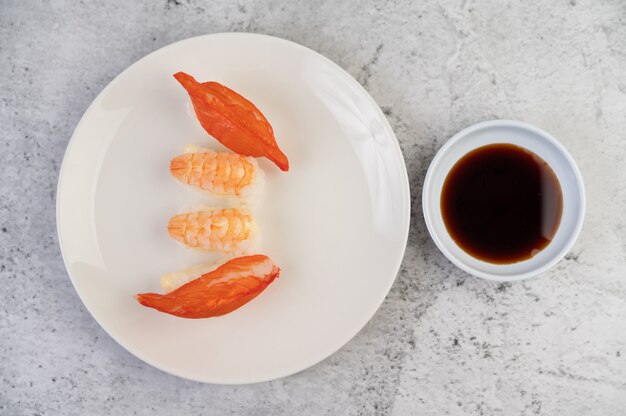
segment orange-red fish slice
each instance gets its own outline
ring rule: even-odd
[[[151,293],[139,294],[135,296],[142,305],[179,317],[194,319],[220,316],[233,311],[246,304],[260,294],[280,273],[280,269],[266,255],[254,255],[232,259],[216,269],[197,278],[166,295]]]
[[[249,101],[234,91],[216,82],[199,83],[192,76],[182,72],[178,72],[174,76],[189,94],[197,117],[203,128],[212,136],[225,146],[237,153],[248,156],[259,157],[265,157],[272,161],[283,171],[288,171],[289,163],[287,158],[277,145],[271,125],[257,107]]]

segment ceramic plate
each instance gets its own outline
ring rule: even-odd
[[[403,256],[409,227],[410,201],[407,173],[398,143],[385,117],[368,93],[339,66],[301,45],[272,37],[249,34],[215,34],[184,40],[150,54],[124,71],[99,94],[80,121],[68,146],[61,171],[57,197],[57,220],[60,243],[67,271],[83,303],[102,327],[122,346],[147,363],[174,375],[204,382],[234,384],[266,381],[298,372],[329,356],[352,338],[373,315],[392,286]],[[256,104],[273,126],[278,144],[290,160],[290,172],[283,172],[264,159],[259,162],[267,176],[263,204],[254,212],[263,237],[261,254],[267,254],[283,269],[280,277],[252,302],[224,317],[196,320],[180,319],[139,305],[132,295],[142,292],[160,292],[159,275],[206,261],[211,257],[185,249],[168,237],[166,226],[170,216],[203,203],[203,195],[181,186],[169,175],[169,161],[189,143],[223,150],[198,124],[186,93],[171,75],[183,70],[201,81],[214,80],[233,88]]]

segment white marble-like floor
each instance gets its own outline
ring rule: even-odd
[[[278,1],[120,0],[96,2],[0,0],[0,349],[0,415],[135,415],[281,415],[626,415],[626,18],[626,2],[619,0],[558,0],[546,2],[454,0],[337,2],[331,1]],[[317,366],[285,379],[256,385],[235,387],[204,385],[179,379],[147,366],[116,344],[87,313],[66,276],[55,235],[55,187],[63,153],[74,127],[92,99],[118,73],[145,54],[177,40],[196,35],[224,31],[260,32],[290,39],[322,53],[339,64],[361,82],[382,107],[400,141],[408,167],[413,197],[412,227],[403,267],[385,303],[364,330],[340,351]],[[430,240],[421,215],[421,187],[428,164],[438,148],[455,132],[475,122],[496,118],[520,119],[549,131],[565,145],[577,161],[587,185],[588,213],[579,242],[560,264],[540,278],[512,284],[491,283],[468,276],[447,261]]]

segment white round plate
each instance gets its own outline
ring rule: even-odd
[[[174,375],[203,382],[235,384],[265,381],[295,373],[319,362],[348,342],[371,318],[387,294],[397,274],[406,245],[410,216],[410,196],[406,170],[398,142],[378,106],[362,87],[340,67],[315,52],[292,42],[263,35],[229,33],[202,36],[172,44],[141,59],[113,80],[92,103],[75,130],[64,159],[57,192],[57,221],[60,244],[66,268],[83,303],[103,328],[123,347],[146,362]],[[283,172],[265,159],[259,161],[267,176],[263,203],[255,212],[262,235],[262,254],[268,254],[282,269],[281,275],[261,295],[237,311],[223,317],[197,320],[180,319],[139,305],[133,296],[142,292],[160,292],[159,275],[206,261],[210,256],[187,250],[169,238],[165,227],[170,217],[183,209],[204,203],[202,195],[180,185],[169,175],[169,160],[190,143],[220,149],[219,143],[204,132],[192,112],[188,95],[171,75],[182,70],[202,81],[213,80],[227,85],[256,104],[273,126],[278,144],[290,160],[290,172]]]

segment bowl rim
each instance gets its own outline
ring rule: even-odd
[[[586,211],[586,198],[584,182],[580,171],[575,161],[563,145],[553,136],[547,132],[537,127],[527,123],[514,120],[500,119],[495,119],[477,123],[463,129],[451,137],[439,150],[431,162],[427,171],[422,190],[422,209],[425,222],[429,233],[438,248],[445,256],[449,260],[459,268],[475,276],[488,280],[504,282],[521,280],[534,277],[546,271],[558,263],[574,245],[581,231]],[[580,195],[580,206],[573,230],[560,251],[545,263],[529,271],[513,274],[501,274],[486,272],[471,266],[453,254],[446,246],[435,230],[432,214],[429,208],[429,190],[432,186],[433,180],[441,161],[451,148],[458,142],[474,132],[491,127],[514,127],[540,136],[550,142],[566,160],[574,174]],[[482,146],[476,146],[470,150],[473,150]]]

